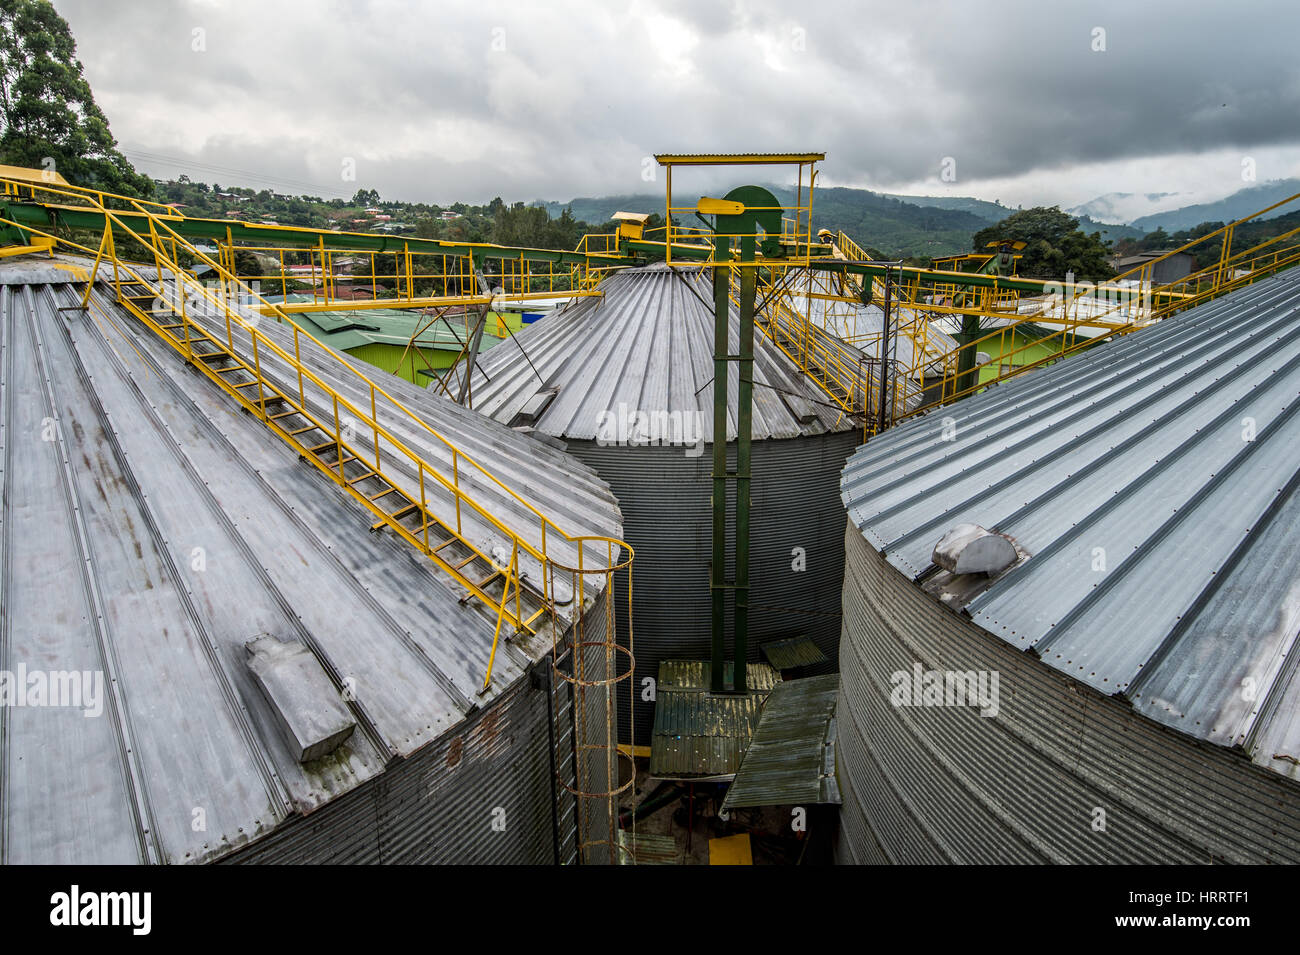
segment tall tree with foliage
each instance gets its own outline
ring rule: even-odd
[[[1071,271],[1078,280],[1100,281],[1113,277],[1116,273],[1109,263],[1110,248],[1097,231],[1089,235],[1078,229],[1078,220],[1054,207],[1039,207],[1018,211],[996,224],[976,232],[972,238],[973,250],[985,251],[988,242],[1003,240],[1027,242],[1018,270],[1021,275],[1049,279],[1062,279]]]
[[[52,168],[75,185],[142,197],[152,195],[152,180],[138,173],[117,149],[106,118],[96,103],[80,62],[75,58],[76,47],[70,29],[48,0],[0,0],[0,162],[39,169]]]

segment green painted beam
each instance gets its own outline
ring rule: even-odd
[[[888,268],[895,281],[917,279],[969,287],[1016,290],[1038,294],[1073,290],[1075,285],[1049,280],[978,273],[951,272],[927,268],[846,261],[837,259],[811,259],[806,267],[818,271],[860,275],[884,279]],[[674,244],[672,250],[673,259],[705,261],[712,256],[711,248],[703,246]],[[624,244],[630,254],[663,257],[666,243],[643,240],[630,240]],[[778,256],[771,260],[774,266],[782,264]]]
[[[512,247],[473,243],[458,243],[412,236],[392,236],[240,222],[236,220],[178,217],[163,217],[168,226],[190,241],[224,241],[228,235],[233,241],[264,245],[281,245],[332,250],[397,254],[409,249],[413,252],[455,256],[473,256],[476,262],[489,259],[555,263],[562,264],[630,265],[637,261],[632,256]],[[55,224],[102,233],[105,228],[105,215],[93,209],[25,202],[8,202],[0,206],[0,217],[49,232]],[[142,236],[148,232],[148,217],[138,212],[114,211],[114,215]]]

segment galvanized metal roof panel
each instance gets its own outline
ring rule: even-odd
[[[894,566],[915,579],[929,572],[934,544],[956,523],[972,522],[1010,536],[1031,556],[979,589],[964,609],[979,626],[1102,692],[1124,694],[1140,712],[1197,737],[1247,749],[1256,761],[1300,779],[1300,738],[1293,646],[1300,626],[1300,554],[1293,531],[1300,513],[1300,269],[1265,280],[1153,326],[913,420],[872,439],[849,460],[840,487],[851,519]]]
[[[649,833],[642,828],[634,833],[630,830],[622,829],[618,831],[619,846],[623,848],[619,858],[619,864],[652,865],[681,865],[684,854],[683,850],[677,843],[676,836],[669,834],[665,835]]]
[[[805,635],[761,644],[760,650],[775,670],[782,671],[817,665],[829,660],[815,642]]]
[[[762,712],[763,701],[779,681],[779,674],[766,664],[749,663],[746,668],[748,691],[743,694],[713,694],[709,691],[711,666],[706,661],[661,661],[657,688],[649,774],[657,778],[723,779],[732,777],[739,767]]]
[[[370,516],[294,454],[98,290],[89,313],[69,309],[81,299],[71,285],[0,284],[0,670],[87,671],[103,675],[102,712],[93,719],[70,707],[2,706],[5,862],[205,861],[254,841],[293,815],[315,809],[384,771],[392,759],[414,753],[508,689],[530,665],[531,649],[509,646],[497,655],[493,691],[478,699],[495,623],[473,606],[460,606],[460,593],[435,567],[389,535],[369,533]],[[567,514],[574,532],[618,535],[617,505],[594,473],[569,457],[393,378],[390,389],[504,478],[524,487],[538,507]],[[306,645],[335,686],[348,689],[356,731],[334,754],[298,764],[277,736],[274,711],[246,665],[244,644],[264,633]]]
[[[539,391],[557,389],[556,397],[533,424],[539,431],[561,438],[597,440],[609,415],[644,413],[674,415],[680,424],[708,444],[713,440],[713,320],[711,277],[699,268],[670,269],[661,265],[624,271],[607,278],[600,287],[604,297],[580,299],[526,328],[482,357],[473,380],[474,408],[510,425],[530,398]],[[783,354],[755,332],[753,436],[756,440],[851,430],[855,425]],[[728,441],[736,435],[736,387],[729,389]],[[739,318],[732,307],[730,352],[739,350]]]
[[[834,721],[840,679],[837,673],[783,682],[774,686],[764,705],[761,719],[722,805],[724,811],[734,808],[840,803],[840,796],[835,774]]]

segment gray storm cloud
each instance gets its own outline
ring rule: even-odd
[[[1212,9],[1173,2],[813,4],[774,2],[473,3],[102,0],[54,0],[72,27],[88,77],[124,149],[143,169],[172,173],[165,156],[192,161],[197,178],[243,183],[256,170],[274,187],[342,196],[360,183],[401,198],[440,201],[573,196],[660,190],[642,179],[642,157],[658,151],[824,149],[826,181],[886,189],[936,178],[942,157],[953,157],[969,192],[985,181],[1014,182],[1090,164],[1163,159],[1173,178],[1208,151],[1271,149],[1300,160],[1300,61],[1293,52],[1300,10],[1293,0]],[[357,184],[340,178],[347,157],[356,162]]]

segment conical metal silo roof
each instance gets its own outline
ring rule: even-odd
[[[527,426],[557,438],[599,440],[608,415],[638,412],[684,416],[708,444],[713,441],[713,317],[711,279],[707,271],[655,265],[614,274],[601,284],[602,297],[578,299],[482,356],[472,384],[474,409],[512,426]],[[859,427],[786,356],[757,333],[755,337],[753,439],[760,440],[842,432]],[[727,440],[736,439],[736,387],[731,385]],[[731,353],[738,349],[739,319],[733,306],[731,320]]]

